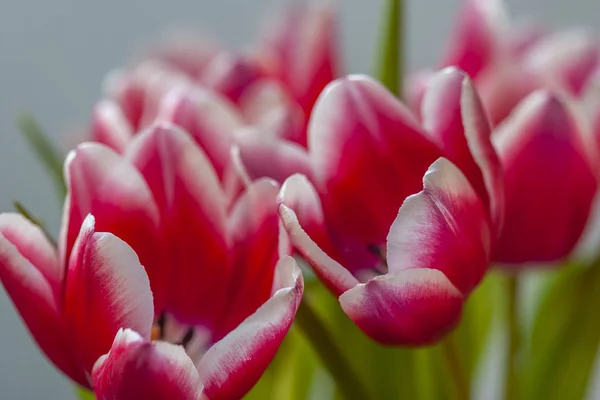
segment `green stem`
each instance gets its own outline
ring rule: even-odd
[[[381,32],[379,60],[377,66],[377,76],[388,89],[395,94],[401,96],[403,91],[402,85],[404,74],[404,47],[405,43],[404,36],[404,13],[405,9],[403,0],[388,0],[384,16],[384,26]]]
[[[369,399],[370,397],[360,378],[351,367],[349,361],[340,350],[328,329],[312,307],[306,298],[302,300],[296,315],[295,322],[316,351],[320,359],[340,390],[343,394],[345,399],[354,400]]]
[[[520,345],[520,338],[518,326],[518,316],[517,312],[518,302],[518,275],[512,275],[507,277],[507,319],[508,341],[505,370],[505,400],[513,400],[517,399],[518,392],[517,383],[517,357]]]
[[[454,335],[449,335],[441,344],[448,371],[452,379],[454,386],[457,400],[470,400],[470,388],[465,369],[460,357],[458,346],[458,344]]]

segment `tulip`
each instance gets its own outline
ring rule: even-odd
[[[494,142],[505,171],[506,205],[505,223],[497,245],[494,258],[512,269],[524,262],[557,262],[569,255],[579,240],[587,223],[597,186],[594,167],[596,160],[594,145],[586,145],[582,123],[567,102],[546,91],[537,91],[528,96],[517,108],[510,118],[498,127],[494,135]]]
[[[314,186],[303,176],[295,175],[286,180],[279,194],[279,211],[291,245],[305,257],[319,278],[339,299],[342,309],[368,335],[381,343],[399,345],[422,345],[436,342],[451,330],[459,320],[463,303],[485,274],[495,239],[503,220],[503,184],[500,163],[490,142],[490,127],[470,79],[461,71],[450,67],[435,75],[428,90],[424,95],[421,125],[408,109],[381,85],[370,78],[353,76],[335,81],[327,87],[316,104],[309,126],[308,151],[314,167]]]
[[[111,233],[97,232],[94,217],[88,215],[79,227],[68,260],[60,260],[53,247],[39,228],[18,214],[2,213],[0,217],[0,280],[34,339],[45,354],[58,368],[75,382],[87,388],[92,387],[88,377],[96,360],[110,348],[113,337],[121,327],[130,328],[139,332],[142,337],[149,338],[153,319],[152,306],[152,295],[147,277],[135,253],[127,244]]]
[[[507,20],[504,4],[499,0],[464,0],[442,62],[442,66],[454,65],[466,71],[474,81],[493,126],[501,123],[511,112],[522,99],[535,90],[545,88],[578,97],[582,95],[600,61],[600,48],[596,39],[589,31],[580,28],[554,32],[547,32],[534,26],[511,27]],[[417,111],[420,107],[421,96],[425,89],[427,76],[432,74],[427,71],[419,71],[408,79],[408,92],[411,106]]]
[[[117,333],[111,349],[107,354],[99,358],[93,368],[92,379],[95,392],[99,400],[138,398],[154,400],[180,399],[184,400],[240,398],[248,392],[260,377],[274,356],[280,344],[291,325],[303,291],[302,275],[294,260],[290,256],[280,260],[277,269],[279,280],[274,284],[274,295],[254,313],[199,357],[190,357],[181,346],[162,341],[149,341],[132,330],[122,330]]]
[[[122,156],[99,144],[85,143],[71,153],[66,164],[68,192],[64,214],[67,227],[76,226],[86,213],[93,213],[102,229],[115,233],[134,248],[150,276],[157,319],[166,312],[181,324],[207,329],[213,342],[245,318],[267,299],[272,285],[274,269],[278,254],[278,218],[275,204],[278,187],[272,180],[264,179],[253,182],[228,209],[224,191],[208,158],[186,133],[172,125],[161,123],[136,136]],[[68,248],[73,239],[71,227],[61,239],[61,247]],[[227,307],[232,310],[225,314],[221,311]]]

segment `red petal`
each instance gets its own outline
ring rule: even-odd
[[[87,380],[73,355],[69,337],[61,319],[58,295],[56,291],[59,277],[55,255],[50,255],[51,245],[39,230],[18,215],[1,214],[0,218],[2,227],[0,231],[0,279],[6,291],[34,339],[45,354],[59,369],[80,385],[88,386]]]
[[[158,119],[176,124],[188,132],[205,152],[219,176],[222,176],[229,159],[229,151],[234,141],[233,133],[243,127],[243,122],[232,104],[214,93],[198,88],[174,89],[165,96],[160,106]]]
[[[363,241],[366,246],[383,244],[388,230],[401,204],[406,197],[419,191],[423,174],[431,163],[440,156],[440,151],[424,134],[410,111],[379,83],[362,76],[352,76],[336,81],[326,88],[314,109],[309,126],[309,150],[314,166],[318,190],[324,194],[323,203],[328,223],[347,234]]]
[[[276,201],[279,186],[274,182],[267,179],[262,179],[251,184],[237,202],[232,210],[228,223],[228,228],[231,250],[230,266],[233,275],[229,281],[227,309],[222,312],[227,316],[224,323],[224,335],[235,327],[247,317],[254,312],[270,297],[275,267],[278,257],[279,222]]]
[[[548,92],[535,92],[525,99],[509,120],[496,131],[495,143],[505,171],[506,205],[506,218],[495,256],[496,260],[504,263],[545,262],[557,261],[567,256],[578,241],[587,222],[593,198],[596,192],[597,183],[587,157],[579,126],[565,105]]]
[[[120,328],[131,328],[141,333],[144,338],[150,338],[154,315],[152,295],[148,278],[134,251],[124,242],[110,233],[95,233],[94,218],[90,215],[85,220],[72,252],[67,272],[64,302],[64,313],[72,338],[71,345],[76,352],[83,368],[87,371],[91,371],[95,361],[109,350],[114,336]]]
[[[118,152],[122,153],[134,134],[132,126],[126,118],[121,108],[113,100],[104,100],[97,103],[93,112],[91,130],[91,139],[106,145]]]
[[[441,63],[443,67],[450,66],[455,66],[465,71],[471,78],[475,79],[481,71],[493,61],[499,46],[498,42],[503,30],[505,22],[505,13],[502,0],[464,0],[457,20],[450,38],[448,47]]]
[[[478,96],[469,78],[461,71],[453,67],[448,67],[434,76],[431,80],[422,105],[423,126],[433,139],[438,142],[449,160],[456,164],[469,180],[488,209],[494,229],[497,235],[501,227],[504,209],[503,172],[497,155],[490,140],[491,129]]]
[[[376,277],[365,284],[361,284],[343,294],[339,299],[343,309],[354,322],[369,336],[380,343],[394,345],[407,345],[411,346],[431,344],[439,340],[456,326],[460,318],[463,301],[462,295],[440,271],[426,268],[415,268]]]
[[[79,146],[67,156],[65,163],[65,175],[69,191],[66,198],[59,247],[62,260],[67,260],[84,219],[89,213],[95,216],[97,231],[110,232],[126,242],[136,251],[152,282],[157,311],[161,310],[164,304],[164,268],[161,261],[159,233],[159,216],[158,209],[146,182],[136,168],[125,159],[103,145],[92,143],[86,143]]]
[[[210,400],[225,399],[235,399],[243,397],[258,380],[269,365],[291,325],[301,300],[304,287],[302,273],[292,257],[284,257],[277,264],[277,282],[276,291],[272,297],[234,330],[210,348],[199,363],[198,370],[205,386],[203,391]]]
[[[167,297],[168,309],[181,322],[193,324],[208,324],[210,329],[219,311],[219,306],[225,295],[225,287],[228,275],[225,221],[225,197],[215,172],[206,156],[187,134],[172,125],[164,123],[156,125],[136,138],[128,149],[127,156],[139,169],[145,177],[161,212],[163,234],[169,268],[166,285],[168,289]]]
[[[118,331],[109,353],[101,357],[94,366],[92,376],[95,394],[99,400],[131,399],[136,398],[147,400],[196,400],[200,398],[202,384],[192,360],[187,356],[183,347],[164,342],[149,342],[132,330],[127,329]]]
[[[491,236],[490,229],[482,203],[465,177],[455,165],[445,159],[440,159],[433,164],[423,179],[424,183],[423,191],[408,198],[399,211],[398,216],[391,227],[388,237],[387,259],[389,270],[394,272],[417,268],[427,268],[440,270],[459,291],[466,295],[470,293],[483,277],[488,267]]]

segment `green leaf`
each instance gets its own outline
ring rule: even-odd
[[[21,203],[17,201],[13,201],[13,205],[17,211],[31,222],[39,227],[43,232],[48,239],[53,245],[55,247],[57,246],[56,241],[48,231],[45,225],[44,221],[36,217]]]
[[[597,309],[600,302],[600,269],[597,264],[589,269],[574,265],[561,270],[549,281],[537,311],[522,370],[524,377],[523,387],[525,398],[541,398],[549,400],[570,399],[584,399],[589,380],[596,356],[600,337],[600,314]]]
[[[50,175],[54,180],[57,193],[62,202],[66,193],[66,188],[63,175],[63,162],[64,158],[48,138],[32,115],[26,114],[18,118],[18,125],[20,130],[33,151],[41,162],[47,169]]]
[[[80,400],[96,400],[94,393],[80,387],[76,387],[75,389],[77,398]]]
[[[403,0],[388,0],[383,16],[385,19],[382,25],[383,27],[381,33],[377,69],[377,76],[382,83],[393,93],[402,96],[403,69],[404,29],[404,7]]]

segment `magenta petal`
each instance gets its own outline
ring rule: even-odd
[[[284,227],[294,248],[298,250],[311,265],[315,273],[334,294],[338,295],[353,287],[358,284],[358,280],[346,269],[328,255],[314,242],[324,237],[318,222],[318,198],[315,199],[315,194],[308,192],[298,194],[303,197],[288,200],[286,185],[284,185],[280,199],[284,202],[279,205],[279,214]],[[315,236],[315,240],[304,230],[294,210],[287,206],[286,202],[291,200],[291,206],[293,206],[297,200],[300,204],[296,206],[307,226]]]
[[[480,72],[493,61],[499,46],[498,42],[505,23],[505,13],[502,0],[463,0],[459,15],[448,43],[449,44],[442,62],[442,66],[456,66],[466,72],[474,80]]]
[[[294,143],[279,139],[261,138],[252,135],[252,133],[238,137],[238,143],[240,158],[248,174],[251,179],[257,179],[263,177],[271,178],[280,183],[293,174],[298,173],[313,177],[313,170],[309,156],[304,148]]]
[[[300,303],[304,287],[301,271],[292,257],[284,257],[277,263],[277,283],[273,296],[235,329],[209,349],[200,362],[198,369],[203,382],[205,395],[212,400],[240,398],[247,393],[258,380],[271,362],[290,327]]]
[[[148,131],[137,136],[128,149],[127,156],[138,168],[146,179],[160,210],[164,242],[168,258],[167,305],[171,313],[181,322],[193,324],[212,324],[219,313],[219,305],[225,296],[225,287],[228,275],[226,233],[225,197],[214,169],[206,156],[187,134],[171,124],[163,123],[152,126]]]
[[[535,92],[525,99],[511,117],[495,133],[495,143],[505,171],[506,205],[505,223],[495,253],[495,260],[512,264],[528,262],[550,262],[559,260],[567,256],[577,243],[586,225],[597,186],[597,182],[583,143],[581,127],[566,105],[548,92]]]
[[[133,129],[120,107],[113,100],[104,100],[97,103],[93,111],[91,129],[91,139],[106,145],[118,152],[122,153],[133,136]]]
[[[64,313],[72,338],[71,345],[76,353],[83,368],[90,373],[97,358],[109,350],[114,336],[120,328],[132,328],[149,340],[154,317],[153,300],[148,278],[134,251],[124,241],[109,233],[95,233],[94,218],[90,215],[85,220],[72,252],[68,267],[64,300]]]
[[[480,100],[470,79],[461,71],[453,67],[449,67],[437,73],[431,80],[422,105],[422,116],[424,128],[440,145],[448,159],[457,165],[467,178],[489,210],[490,218],[497,235],[501,227],[504,208],[503,173],[499,159],[490,140],[491,129]]]
[[[158,116],[159,121],[172,122],[187,131],[204,151],[214,167],[218,175],[221,177],[229,160],[229,150],[234,142],[233,133],[243,126],[243,122],[232,104],[217,94],[203,89],[186,87],[174,89],[166,95],[160,105]]]
[[[440,270],[454,286],[464,295],[468,295],[481,280],[488,268],[491,236],[489,224],[482,204],[474,190],[465,177],[456,166],[447,160],[442,158],[433,164],[423,179],[424,183],[423,191],[408,198],[400,209],[398,215],[391,228],[388,237],[387,260],[390,273],[417,268],[426,268]]]
[[[164,302],[164,270],[161,260],[159,233],[159,213],[151,192],[142,176],[131,163],[105,146],[94,143],[86,143],[79,146],[69,154],[65,163],[65,175],[69,191],[65,203],[59,248],[62,260],[68,260],[71,250],[84,219],[89,214],[94,215],[96,222],[96,231],[110,232],[126,242],[135,250],[152,281],[157,310],[161,309]]]
[[[228,52],[224,51],[213,58],[203,71],[200,81],[209,88],[223,95],[235,103],[238,103],[246,89],[262,77],[264,73],[258,64],[249,58]]]
[[[440,151],[425,135],[411,112],[380,84],[365,76],[351,76],[335,81],[325,89],[313,111],[309,125],[308,148],[314,166],[316,187],[323,195],[323,205],[328,223],[350,236],[354,236],[367,245],[380,245],[384,243],[386,234],[400,206],[406,197],[419,191],[421,187],[421,178],[431,163],[441,155]]]
[[[228,232],[230,247],[230,264],[232,275],[228,291],[228,302],[227,309],[223,311],[227,316],[223,329],[226,334],[257,309],[270,297],[275,267],[278,257],[279,222],[276,200],[279,187],[276,183],[268,179],[262,179],[251,184],[233,207],[228,223]]]
[[[183,347],[165,342],[149,342],[137,333],[129,329],[121,330],[117,333],[111,348],[107,355],[101,357],[94,366],[92,376],[94,390],[98,400],[142,399],[147,400],[200,400],[202,385],[195,367],[191,359],[187,356]]]
[[[411,346],[431,344],[439,340],[456,326],[460,318],[464,297],[440,271],[426,268],[414,268],[377,277],[346,292],[339,299],[341,306],[348,316],[369,336],[382,344]]]
[[[68,334],[61,318],[60,306],[55,287],[56,281],[49,283],[47,276],[56,261],[56,255],[53,263],[46,257],[51,245],[25,220],[18,221],[21,216],[1,214],[3,226],[0,235],[0,278],[1,282],[35,341],[46,355],[56,366],[77,383],[84,386],[89,385],[85,376],[73,354]],[[40,262],[40,265],[32,264],[32,262]],[[3,224],[10,221],[11,226]],[[53,280],[57,278],[52,272]],[[34,243],[33,239],[39,240]]]

